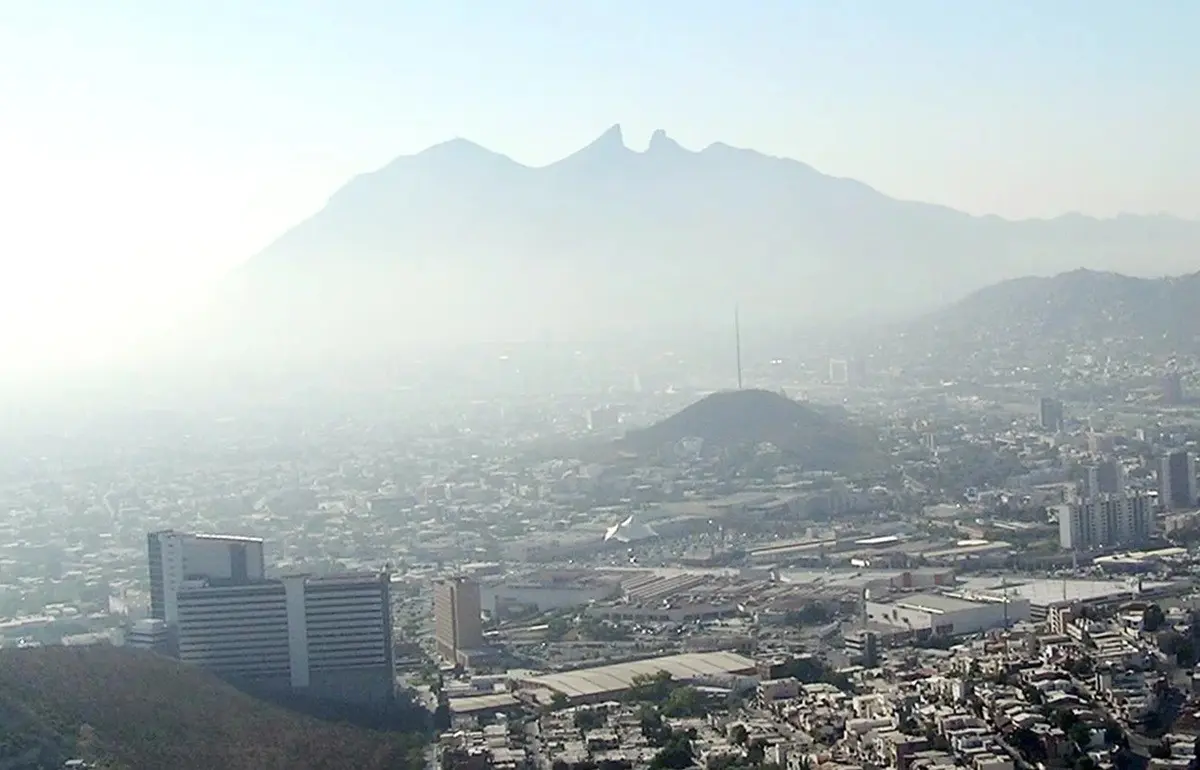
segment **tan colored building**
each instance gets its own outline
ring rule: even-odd
[[[434,617],[436,649],[439,654],[448,661],[457,664],[459,651],[476,650],[483,646],[480,587],[478,583],[466,577],[456,577],[434,583]]]

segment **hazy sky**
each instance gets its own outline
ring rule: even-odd
[[[1200,3],[1190,0],[1116,3],[1103,0],[753,0],[744,4],[712,0],[435,0],[329,0],[0,0],[0,351],[47,359],[118,347],[139,323],[171,316],[190,287],[242,260],[317,207],[350,176],[459,134],[533,165],[557,159],[620,121],[632,146],[640,147],[659,126],[693,149],[717,140],[801,159],[828,173],[859,178],[890,194],[1012,216],[1161,211],[1199,217],[1200,55]]]

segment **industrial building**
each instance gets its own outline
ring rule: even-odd
[[[618,696],[632,688],[635,677],[654,675],[664,671],[680,682],[715,682],[755,676],[756,670],[755,662],[745,656],[731,652],[710,652],[706,653],[689,653],[558,673],[533,676],[521,680],[518,684],[527,689],[542,689],[562,694],[572,702],[594,702]]]
[[[995,601],[1006,595],[1012,600],[1021,599],[1030,602],[1030,620],[1043,623],[1053,609],[1081,605],[1099,605],[1136,599],[1144,599],[1187,591],[1190,584],[1186,581],[1092,580],[1074,579],[1035,579],[1013,582],[1006,578],[966,578],[959,581],[959,590],[975,596],[985,596]]]
[[[320,577],[301,575],[241,584],[228,584],[200,579],[187,582],[177,592],[178,655],[182,662],[197,665],[236,682],[276,691],[290,691],[323,699],[370,703],[389,701],[393,694],[392,635],[390,601],[390,576],[383,572]]]
[[[593,571],[573,570],[535,572],[497,582],[480,585],[481,607],[495,618],[502,618],[534,612],[543,612],[586,605],[591,602],[604,600],[614,596],[620,591],[620,580],[612,576],[598,575]]]
[[[1027,619],[1030,613],[1029,600],[1004,596],[997,597],[989,595],[972,598],[947,594],[920,593],[898,595],[881,600],[866,600],[865,605],[866,620],[871,623],[878,623],[918,633],[928,630],[929,635],[948,636],[970,634],[1007,626],[1014,622]]]
[[[264,551],[262,538],[184,533],[171,530],[148,533],[147,540],[151,601],[150,616],[174,626],[177,618],[177,595],[181,585],[188,581],[199,579],[236,584],[260,581],[264,578]]]

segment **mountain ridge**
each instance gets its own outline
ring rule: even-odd
[[[1139,277],[1111,271],[1078,269],[1049,276],[1024,276],[989,285],[948,306],[924,315],[904,327],[910,336],[949,350],[965,348],[988,352],[1004,349],[1041,349],[1048,345],[1096,344],[1103,339],[1143,339],[1146,352],[1196,351],[1200,324],[1200,272],[1158,277]]]
[[[643,152],[629,149],[617,124],[579,150],[545,166],[528,166],[466,139],[456,139],[395,160],[340,187],[322,210],[282,235],[239,269],[235,280],[247,289],[229,305],[253,303],[253,312],[233,312],[229,336],[258,338],[276,346],[303,344],[328,350],[351,343],[383,349],[420,340],[465,341],[499,337],[522,339],[592,333],[638,334],[667,324],[699,325],[737,302],[765,324],[794,324],[867,315],[925,312],[998,280],[1086,267],[1103,270],[1179,272],[1200,252],[1200,224],[1179,218],[1124,216],[1103,220],[1070,214],[1048,220],[1006,220],[994,215],[976,216],[941,205],[894,199],[863,182],[825,175],[806,163],[714,142],[698,152],[683,147],[658,129]]]

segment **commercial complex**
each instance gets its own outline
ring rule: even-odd
[[[172,530],[151,532],[147,537],[150,586],[150,616],[172,625],[177,622],[177,596],[180,588],[186,581],[198,579],[235,584],[259,581],[264,578],[264,551],[262,538],[184,533]]]
[[[1073,551],[1122,546],[1129,547],[1145,543],[1152,536],[1154,511],[1150,497],[1138,494],[1124,495],[1102,495],[1080,501],[1057,506],[1060,544],[1063,549]]]
[[[969,598],[936,593],[904,594],[878,601],[866,600],[865,605],[866,619],[870,622],[902,629],[915,635],[951,636],[975,633],[987,630],[1006,627],[1015,622],[1027,619],[1030,614],[1030,603],[1027,599],[1015,598],[1006,595]]]
[[[439,655],[451,663],[458,663],[459,653],[480,649],[483,645],[480,585],[473,580],[461,576],[440,581],[434,585],[434,627],[436,648]]]
[[[733,652],[720,651],[705,653],[688,653],[557,673],[533,676],[520,680],[521,687],[543,689],[562,694],[573,702],[591,702],[612,698],[633,688],[635,677],[652,676],[665,671],[677,682],[700,682],[726,680],[740,676],[752,676],[755,672],[755,660]]]
[[[312,577],[301,575],[238,585],[222,585],[200,580],[181,586],[178,597],[178,650],[180,661],[201,666],[227,678],[268,689],[293,691],[320,698],[348,701],[381,702],[390,698],[393,691],[392,650],[389,576],[385,573]]]

